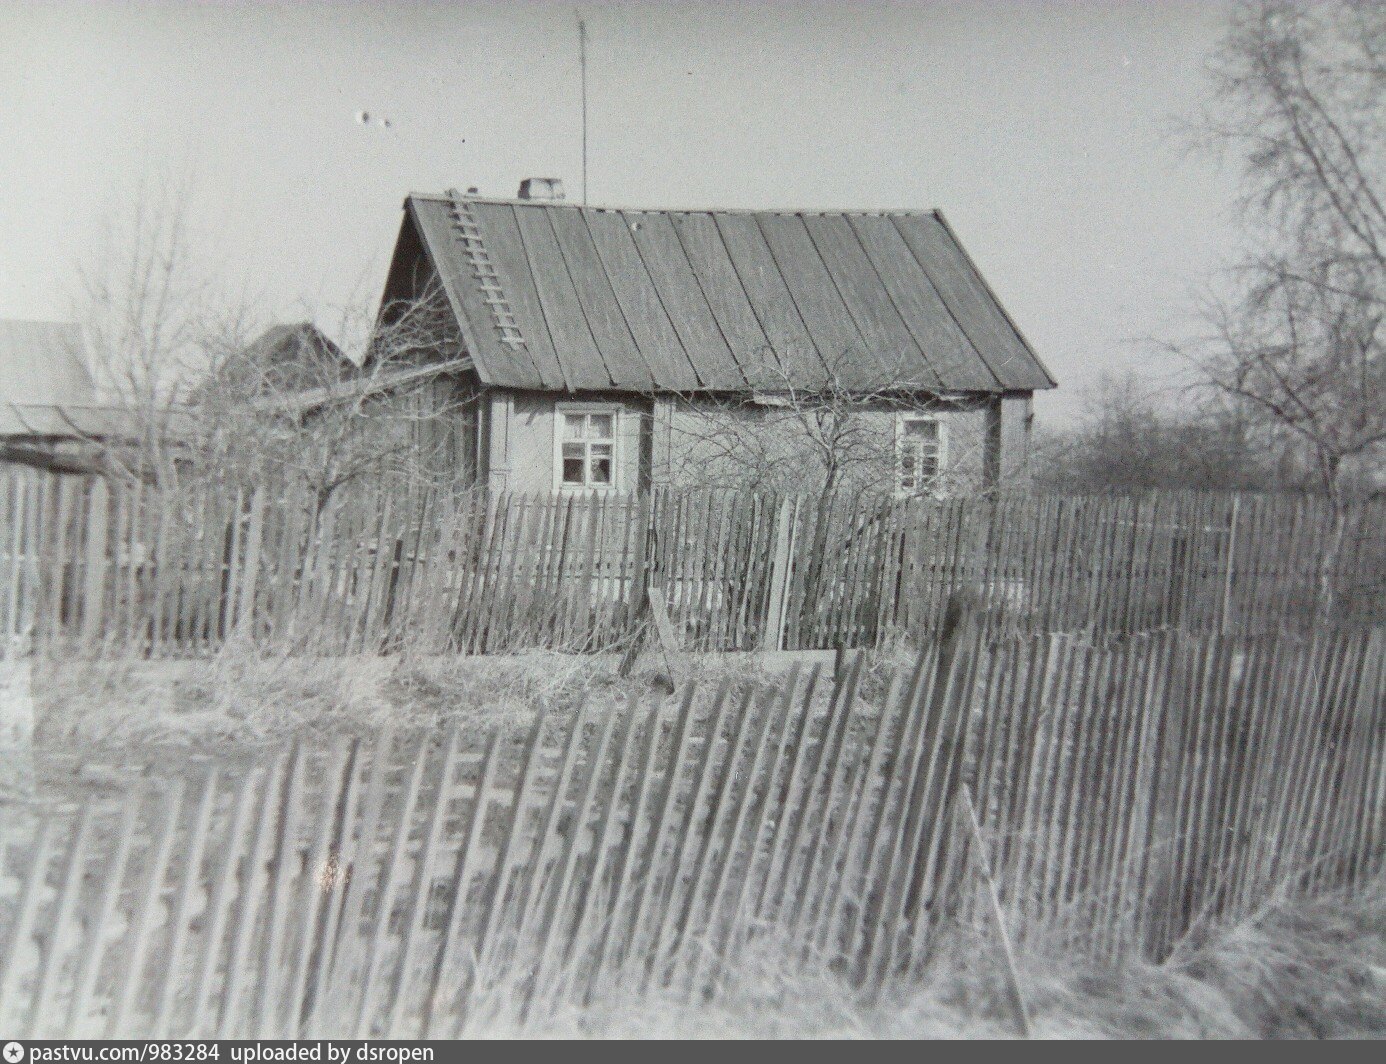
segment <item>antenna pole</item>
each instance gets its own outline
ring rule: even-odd
[[[577,21],[581,80],[581,141],[582,163],[582,205],[587,206],[588,174],[587,91],[586,34],[584,20],[579,16]]]

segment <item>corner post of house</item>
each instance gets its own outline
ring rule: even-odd
[[[652,403],[651,426],[651,481],[653,485],[668,485],[671,479],[672,437],[674,398],[668,395],[654,395]]]
[[[492,492],[507,491],[510,485],[511,463],[510,441],[514,408],[513,396],[507,392],[491,392],[487,399],[487,424],[488,442],[487,483]]]

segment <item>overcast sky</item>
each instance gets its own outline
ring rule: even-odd
[[[1173,123],[1199,106],[1206,91],[1202,67],[1226,23],[1225,5],[1138,2],[588,3],[590,203],[650,207],[940,207],[1060,384],[1041,404],[1042,417],[1066,419],[1100,369],[1134,366],[1158,378],[1171,368],[1139,340],[1188,329],[1189,292],[1230,256],[1233,175],[1182,151]],[[477,185],[484,194],[512,196],[522,176],[557,175],[582,196],[576,6],[566,3],[0,3],[0,317],[62,317],[69,313],[75,265],[88,255],[104,220],[119,215],[142,178],[189,177],[195,237],[235,290],[250,292],[264,314],[332,320],[344,300],[377,301],[406,193]],[[357,122],[361,110],[391,124]]]

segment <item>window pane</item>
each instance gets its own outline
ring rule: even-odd
[[[590,449],[593,456],[599,456],[610,457],[612,454],[612,444],[608,443],[594,443],[590,445]]]
[[[588,439],[609,439],[613,438],[612,425],[613,419],[611,414],[589,414]]]
[[[591,461],[590,474],[592,484],[611,484],[611,457],[607,456],[599,456],[596,452],[598,448],[594,447]]]
[[[908,437],[936,440],[938,435],[938,423],[932,420],[918,419],[909,419],[904,422],[904,435]]]
[[[585,451],[583,443],[563,443],[563,458],[575,458],[580,459],[584,457]]]
[[[582,457],[572,458],[565,456],[562,464],[563,472],[563,484],[583,485],[584,481],[584,463]]]
[[[564,439],[582,439],[584,434],[583,430],[586,415],[580,414],[564,414]]]

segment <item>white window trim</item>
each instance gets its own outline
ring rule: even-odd
[[[556,403],[554,408],[553,429],[553,481],[556,492],[579,493],[595,492],[604,493],[615,493],[621,491],[623,446],[622,441],[622,406],[618,404],[592,403]],[[564,483],[562,465],[563,426],[565,414],[608,414],[612,416],[612,482],[608,485],[573,485]]]
[[[944,495],[942,484],[946,477],[948,458],[948,423],[933,412],[900,412],[895,417],[895,460],[893,473],[894,493],[897,498],[907,498],[915,496],[928,496],[939,498]],[[902,462],[906,423],[918,421],[937,424],[938,471],[935,486],[928,490],[906,490],[900,486],[900,470]]]

